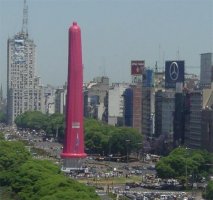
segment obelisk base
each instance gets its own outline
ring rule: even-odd
[[[63,165],[61,170],[66,173],[71,173],[75,171],[84,171],[85,167],[84,165],[85,159],[86,158],[63,158]]]

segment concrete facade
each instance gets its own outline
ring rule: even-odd
[[[100,120],[107,122],[108,118],[108,98],[109,82],[109,78],[104,76],[100,77],[97,77],[93,79],[94,80],[87,84],[85,84],[85,90],[87,90],[87,95],[88,99],[87,106],[87,116]]]
[[[152,137],[154,136],[155,126],[155,90],[153,87],[143,87],[142,90],[142,134],[148,137]]]
[[[162,134],[171,135],[173,135],[174,132],[173,127],[174,116],[175,106],[175,92],[171,90],[172,91],[168,90],[164,92],[163,91],[162,98]]]
[[[142,85],[138,83],[137,85],[132,86],[133,92],[133,122],[132,127],[137,129],[140,132],[138,133],[142,133]]]
[[[202,110],[202,115],[201,113],[202,119],[201,127],[202,129],[202,140],[201,145],[202,149],[205,149],[210,152],[213,152],[213,108],[209,109],[206,109]]]
[[[7,107],[8,123],[13,124],[16,117],[26,111],[32,111],[36,110],[44,112],[43,107],[44,109],[43,93],[43,89],[39,83],[39,78],[35,74],[35,45],[33,40],[29,39],[27,33],[21,32],[17,34],[11,39],[8,39],[7,70]]]
[[[203,123],[202,120],[202,110],[209,109],[209,108],[213,103],[213,85],[210,86],[212,87],[208,89],[198,90],[194,90],[194,91],[190,93],[190,120],[189,131],[186,136],[186,146],[190,148],[197,149],[201,149],[202,147],[202,130],[203,132],[201,125]]]
[[[124,123],[124,95],[123,97],[124,92],[128,87],[129,89],[129,83],[113,83],[111,87],[109,88],[108,105],[108,124],[115,125],[123,125]]]

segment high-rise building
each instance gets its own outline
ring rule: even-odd
[[[146,70],[143,76],[142,93],[142,134],[148,137],[153,137],[155,132],[155,94],[153,70],[147,69]]]
[[[65,84],[63,87],[56,89],[55,96],[55,112],[58,113],[63,114],[65,113],[66,103],[67,86],[66,84]]]
[[[105,76],[100,76],[102,77],[95,77],[90,83],[86,84],[85,85],[85,90],[87,90],[88,101],[87,104],[87,108],[85,107],[87,110],[87,116],[88,116],[95,119],[101,120],[105,122],[107,122],[108,118],[108,98],[109,82],[109,78]]]
[[[155,136],[158,137],[162,134],[162,107],[163,91],[161,90],[159,90],[155,92]]]
[[[175,92],[172,90],[167,90],[163,93],[162,98],[162,134],[168,135],[172,137],[170,138],[173,138],[173,132],[174,134],[173,125],[174,116],[175,106]]]
[[[124,125],[130,127],[132,127],[133,123],[133,89],[131,88],[127,88],[124,92],[123,97],[124,95]]]
[[[158,137],[162,134],[162,102],[163,94],[165,86],[165,74],[164,72],[160,72],[159,73],[157,64],[156,62],[154,77],[155,95],[155,136]]]
[[[133,122],[132,127],[137,129],[139,133],[142,133],[142,85],[141,83],[137,83],[137,84],[132,86],[133,94]]]
[[[202,121],[202,110],[208,109],[208,106],[213,104],[213,94],[212,96],[213,91],[213,87],[209,88],[208,88],[201,90],[194,90],[194,91],[190,93],[190,106],[189,125],[189,130],[186,134],[185,139],[185,143],[187,147],[195,149],[199,149],[202,148],[202,125],[201,127]]]
[[[138,133],[142,133],[142,84],[143,76],[145,72],[145,61],[143,60],[132,60],[131,63],[131,68],[132,84],[131,88],[132,92],[132,105],[130,105],[130,108],[132,108],[132,127],[137,129],[140,132]]]
[[[124,109],[125,111],[124,102],[124,93],[127,88],[129,88],[129,83],[113,83],[111,87],[109,88],[108,105],[108,124],[112,125],[123,126],[124,124]]]
[[[211,87],[211,82],[213,82],[213,53],[205,53],[201,54],[200,73],[200,85],[202,88],[207,87]]]
[[[23,26],[21,32],[17,33],[13,38],[8,39],[7,46],[7,107],[8,123],[12,125],[16,117],[26,111],[32,110],[42,110],[42,87],[39,86],[39,77],[35,77],[35,49],[36,45],[35,45],[33,40],[28,37],[27,24],[27,6],[25,0],[24,9]]]
[[[54,87],[50,85],[45,85],[47,86],[43,86],[44,102],[45,105],[44,106],[45,113],[50,114],[56,113],[55,112],[55,103],[56,99],[55,95],[56,91],[55,87]]]
[[[175,97],[175,103],[174,120],[174,124],[173,122],[174,130],[173,141],[174,147],[176,147],[185,143],[185,136],[189,130],[189,125],[190,107],[190,96],[187,90],[185,90],[181,92],[176,92]]]
[[[208,150],[208,151],[213,153],[213,110],[211,107],[210,109],[206,109],[202,110],[202,116],[201,114],[202,121],[201,125],[202,131],[202,149],[204,149]]]

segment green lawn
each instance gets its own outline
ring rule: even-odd
[[[116,185],[124,185],[125,183],[134,182],[141,182],[141,176],[131,176],[127,178],[125,177],[114,177],[97,179],[95,178],[89,178],[79,179],[78,181],[82,183],[88,183],[96,185],[100,185],[103,186],[111,184]]]

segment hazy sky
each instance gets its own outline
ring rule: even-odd
[[[179,58],[185,60],[186,68],[187,72],[199,73],[200,59],[200,53],[213,52],[213,0],[27,0],[29,11],[28,23],[29,37],[34,40],[36,46],[36,74],[40,76],[43,84],[49,84],[57,86],[64,84],[67,78],[68,30],[73,21],[77,21],[82,31],[83,60],[84,66],[84,81],[88,81],[92,79],[96,76],[105,75],[109,76],[111,82],[130,81],[130,62],[134,59],[141,59],[145,61],[147,67],[154,67],[156,60],[162,69],[165,60],[175,59]],[[23,6],[23,0],[0,0],[0,82],[6,86],[6,67],[7,39],[20,31],[22,26]]]

